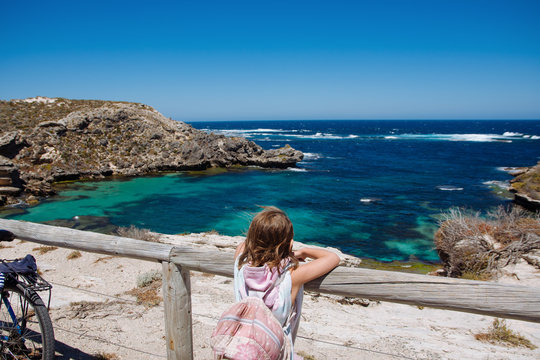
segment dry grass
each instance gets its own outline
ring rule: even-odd
[[[149,231],[151,230],[138,228],[133,225],[128,226],[130,227],[119,227],[116,231],[118,236],[146,241],[155,242],[159,242],[159,236]]]
[[[37,102],[31,103],[16,101],[4,101],[0,100],[0,122],[3,126],[2,131],[24,130],[35,127],[39,123],[43,121],[56,121],[66,116],[70,113],[76,111],[89,111],[109,104],[120,103],[129,103],[125,102],[96,100],[74,100],[59,98],[56,102],[51,104],[41,103]],[[140,107],[144,107],[144,104],[136,104]]]
[[[470,280],[485,281],[489,281],[493,279],[493,275],[491,272],[485,271],[479,270],[481,271],[463,271],[460,276],[460,278]]]
[[[316,358],[312,355],[310,355],[303,351],[299,351],[298,354],[298,355],[302,356],[305,360],[316,360]]]
[[[120,360],[120,357],[117,355],[113,353],[106,353],[100,352],[98,353],[93,355],[93,359],[96,360]]]
[[[141,304],[147,307],[151,307],[158,306],[162,300],[158,293],[162,285],[161,274],[158,272],[149,272],[142,275],[138,277],[137,282],[137,287],[126,292],[126,294],[130,295],[135,296],[138,304]]]
[[[151,307],[158,306],[162,300],[162,298],[158,296],[158,292],[161,287],[161,281],[159,281],[147,286],[140,288],[135,288],[130,290],[125,293],[136,297],[137,304],[143,305],[147,307]]]
[[[76,259],[81,257],[82,255],[80,251],[75,251],[71,252],[71,253],[67,255],[67,259],[70,260]]]
[[[510,210],[501,207],[483,217],[478,213],[455,208],[442,216],[439,229],[435,235],[435,244],[445,270],[449,276],[480,280],[488,280],[497,276],[498,270],[507,265],[518,261],[524,255],[535,249],[540,249],[540,218],[516,207]]]
[[[45,254],[51,251],[57,250],[58,248],[59,247],[49,246],[41,246],[39,247],[33,248],[32,251],[36,251],[41,255]]]
[[[99,263],[100,262],[106,262],[106,261],[114,258],[114,256],[104,256],[106,257],[101,257],[95,260],[94,263],[95,264]]]
[[[490,327],[486,333],[475,334],[475,338],[480,341],[487,342],[494,344],[498,344],[505,345],[513,347],[524,347],[528,348],[532,350],[536,349],[537,347],[524,337],[514,332],[508,328],[505,321],[499,319],[495,319]]]

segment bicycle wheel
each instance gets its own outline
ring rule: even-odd
[[[13,359],[50,360],[54,359],[54,332],[48,311],[41,298],[34,291],[28,290],[25,296],[23,287],[17,283],[12,285],[6,285],[2,293],[2,304],[0,304],[0,353],[1,359]]]

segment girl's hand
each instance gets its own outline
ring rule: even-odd
[[[307,255],[303,253],[302,249],[296,251],[294,251],[293,254],[298,261],[302,261],[302,262],[306,260]]]

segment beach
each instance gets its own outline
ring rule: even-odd
[[[137,303],[136,297],[127,293],[137,287],[138,279],[161,272],[161,264],[152,262],[81,252],[79,257],[75,257],[70,249],[45,249],[38,244],[16,240],[1,249],[3,258],[21,257],[27,253],[34,254],[43,277],[52,283],[53,289],[50,312],[57,342],[57,354],[62,354],[62,359],[92,359],[94,355],[109,359],[153,359],[166,358],[163,301],[156,306]],[[495,318],[486,316],[397,304],[331,296],[306,292],[301,324],[295,347],[297,353],[311,359],[535,359],[540,357],[540,349],[515,348],[481,342],[475,339],[474,334],[487,331]],[[230,278],[195,272],[191,272],[194,359],[211,359],[210,335],[221,314],[234,300]],[[183,235],[161,235],[160,242],[189,245],[231,253],[242,238],[205,233]],[[540,345],[540,324],[514,320],[506,320],[508,327],[531,341],[535,345]],[[524,285],[538,284],[539,270],[518,281]],[[354,266],[356,259],[342,254],[343,262]],[[161,296],[161,285],[157,284],[157,295]]]

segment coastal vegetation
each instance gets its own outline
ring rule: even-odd
[[[516,206],[508,210],[502,206],[484,215],[479,213],[458,208],[453,208],[443,215],[440,221],[440,227],[435,235],[435,245],[444,267],[445,274],[449,276],[481,280],[495,279],[499,276],[501,269],[510,264],[515,264],[519,261],[524,261],[533,266],[540,269],[540,216]]]
[[[73,260],[81,257],[82,255],[80,251],[76,250],[68,254],[66,258],[69,260]]]
[[[2,123],[2,132],[8,132],[18,130],[26,130],[34,128],[39,124],[46,121],[57,121],[76,111],[88,112],[106,105],[121,104],[127,104],[139,106],[142,109],[150,109],[150,107],[144,104],[119,101],[91,100],[79,100],[60,98],[56,98],[52,99],[43,97],[35,97],[37,98],[6,101],[0,100],[0,123]]]
[[[519,204],[531,210],[536,211],[540,210],[540,162],[537,165],[523,170],[516,173],[516,177],[511,182],[510,191],[515,194],[515,201]]]
[[[155,242],[159,242],[159,238],[158,234],[153,233],[148,229],[139,228],[133,225],[128,226],[130,227],[121,227],[117,228],[116,233],[118,236],[130,238],[139,240]]]
[[[53,246],[42,246],[32,249],[32,250],[37,252],[41,255],[42,255],[48,252],[53,251],[58,249],[57,247]]]
[[[137,287],[130,290],[125,293],[136,297],[137,304],[141,304],[147,307],[151,307],[158,306],[162,300],[158,293],[162,286],[162,277],[161,273],[156,271],[146,273],[142,274],[137,278]]]
[[[117,354],[113,353],[110,353],[100,352],[93,355],[94,359],[95,360],[118,360],[120,359]]]
[[[514,347],[524,347],[533,350],[537,348],[530,340],[508,328],[506,321],[496,318],[493,322],[489,329],[484,333],[479,333],[475,334],[475,338],[480,341],[487,342],[492,344],[496,344],[509,346]]]

